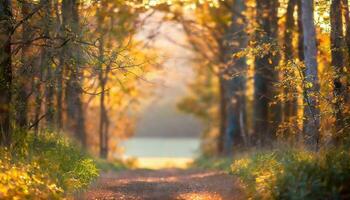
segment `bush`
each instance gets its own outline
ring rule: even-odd
[[[74,144],[66,138],[58,134],[45,132],[37,136],[30,133],[22,132],[16,132],[12,146],[8,149],[1,149],[0,153],[2,158],[7,158],[0,161],[0,199],[57,199],[73,192],[86,188],[98,175],[98,171],[93,160],[82,151],[79,146]]]
[[[291,199],[295,200],[308,199],[346,199],[350,197],[350,155],[348,150],[340,149],[324,150],[318,154],[309,152],[302,150],[294,150],[276,151],[265,153],[259,153],[244,159],[235,161],[232,166],[232,172],[240,177],[245,184],[251,197],[258,199]]]
[[[37,163],[26,163],[20,162],[16,163],[12,163],[11,158],[8,154],[3,152],[1,154],[2,158],[0,161],[0,199],[57,199],[63,195],[63,190],[51,179],[47,173],[43,171]]]

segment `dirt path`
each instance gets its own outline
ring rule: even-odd
[[[79,199],[99,199],[110,200],[114,199],[139,200],[222,200],[244,199],[240,188],[233,177],[219,171],[212,171],[193,169],[188,170],[172,169],[164,169],[160,170],[132,170],[121,172],[117,174],[103,174],[93,187],[83,196]]]

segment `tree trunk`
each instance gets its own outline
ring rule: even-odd
[[[347,49],[348,55],[350,57],[350,18],[349,5],[348,0],[343,0],[344,17],[345,21],[346,29],[345,37]],[[348,68],[350,67],[349,65]],[[348,59],[350,60],[350,58]]]
[[[36,68],[36,73],[37,79],[35,80],[34,78],[33,83],[33,90],[35,98],[34,119],[34,131],[35,135],[38,135],[39,131],[40,120],[42,99],[41,89],[42,71],[42,64],[40,64],[40,66],[37,70]],[[42,62],[42,58],[41,56],[41,60]]]
[[[100,36],[99,41],[99,65],[98,69],[99,79],[99,84],[101,89],[100,102],[100,122],[99,126],[100,142],[100,157],[106,159],[108,156],[108,118],[107,111],[105,107],[105,89],[108,78],[109,72],[109,68],[108,64],[104,69],[105,61],[105,55],[104,57],[105,52],[104,48],[105,44],[105,34],[102,26],[104,23],[104,16],[101,9],[105,6],[105,1],[101,1],[101,6],[98,10],[97,16],[98,20],[98,29],[97,27]]]
[[[341,138],[337,138],[344,129],[343,107],[345,96],[345,89],[343,84],[341,80],[344,75],[343,66],[344,68],[343,41],[344,43],[343,36],[343,26],[341,2],[343,0],[332,0],[330,13],[331,19],[330,17],[331,25],[331,45],[332,65],[335,71],[335,76],[333,81],[334,87],[334,95],[335,101],[334,106],[336,122],[336,130],[335,137],[336,141]]]
[[[224,79],[222,75],[220,73],[219,77],[220,101],[220,127],[217,145],[218,154],[223,155],[224,153],[224,139],[226,127],[226,107],[225,92]]]
[[[318,68],[317,57],[316,34],[314,20],[314,0],[302,0],[302,17],[304,36],[304,47],[305,69],[304,97],[304,113],[303,130],[305,138],[305,142],[308,147],[312,150],[318,150],[319,138],[320,118],[319,104],[317,98],[319,91]]]
[[[67,115],[67,120],[68,126],[70,131],[74,132],[76,137],[81,143],[83,147],[86,147],[86,143],[85,122],[83,109],[82,96],[82,88],[81,84],[82,80],[82,74],[81,70],[82,60],[82,54],[80,45],[77,42],[73,43],[71,42],[67,44],[69,48],[66,48],[67,52],[65,53],[70,60],[69,65],[71,66],[66,66],[68,75],[68,79],[66,83],[66,93]],[[79,3],[75,0],[63,0],[62,5],[63,23],[67,25],[71,30],[74,35],[73,41],[80,37],[80,28],[78,10]]]
[[[59,50],[60,54],[58,55],[59,59],[58,64],[56,67],[56,72],[55,70],[56,78],[56,86],[57,84],[56,93],[56,129],[58,130],[62,130],[63,126],[63,78],[65,62],[64,63],[65,57],[65,52],[67,51],[64,46]],[[60,18],[59,4],[58,0],[54,0],[54,5],[56,21],[57,27],[58,25],[57,31],[58,36],[64,38],[64,31],[65,23],[64,25]]]
[[[304,35],[303,31],[302,14],[302,8],[301,1],[303,0],[297,0],[298,14],[298,20],[297,24],[298,28],[298,56],[300,61],[304,61]]]
[[[108,156],[108,140],[107,133],[108,135],[106,124],[107,120],[107,115],[105,105],[105,94],[104,89],[105,91],[105,86],[103,82],[100,86],[102,91],[101,95],[100,96],[100,122],[99,126],[100,142],[100,157],[106,159]]]
[[[12,67],[11,54],[12,56],[11,47],[11,33],[13,28],[11,20],[12,20],[12,16],[11,1],[9,0],[0,0],[0,95],[0,134],[1,132],[0,144],[9,146],[11,141],[10,126],[10,110],[11,98],[12,76]]]
[[[287,9],[285,26],[284,41],[284,54],[286,65],[289,61],[294,59],[293,50],[293,30],[295,25],[294,14],[295,9],[297,4],[297,0],[289,0],[288,3]],[[286,98],[284,106],[283,119],[284,123],[287,123],[289,127],[293,123],[294,123],[291,118],[297,115],[297,94],[298,92],[296,88],[295,88],[288,87],[284,89],[284,94]],[[286,73],[283,75],[287,78],[289,76],[294,75],[289,73],[293,70],[288,69]]]
[[[274,69],[278,62],[278,56],[270,50],[267,54],[255,56],[255,69],[254,86],[255,90],[254,97],[254,131],[256,143],[260,146],[270,146],[276,137],[275,133],[281,120],[281,105],[278,103],[273,103],[277,92],[274,85],[278,80],[278,72]],[[258,27],[258,30],[256,34],[256,40],[262,44],[273,44],[277,42],[277,19],[278,0],[259,0],[257,3],[257,14],[256,19]]]
[[[15,83],[16,93],[14,94],[15,98],[15,103],[14,107],[15,115],[16,127],[20,128],[24,128],[27,126],[28,100],[29,96],[28,91],[30,91],[30,85],[28,81],[30,78],[31,65],[29,55],[29,51],[31,36],[32,31],[28,20],[25,20],[22,25],[22,39],[23,45],[21,51],[21,64],[19,68],[18,73],[16,77],[16,85]],[[21,10],[22,18],[26,18],[30,14],[31,10],[31,5],[28,1],[24,0],[21,5]]]
[[[55,85],[53,75],[53,67],[51,61],[52,52],[51,47],[48,45],[44,47],[43,48],[45,58],[43,58],[45,61],[45,66],[43,66],[45,73],[45,107],[46,123],[46,127],[52,129],[54,124],[54,106],[53,101],[54,89]],[[44,27],[43,28],[43,34],[45,38],[51,38],[50,29],[52,28],[51,24],[52,1],[50,0],[41,0],[41,4],[43,5],[43,18],[42,22]]]
[[[347,73],[345,89],[345,95],[344,104],[348,107],[344,109],[349,109],[350,101],[350,72],[349,74],[350,68],[350,18],[349,5],[348,0],[343,0],[343,11],[345,22],[346,31],[345,34],[346,47],[347,55],[347,64],[345,65],[347,68]],[[343,131],[349,135],[346,136],[349,136],[350,132],[350,115],[348,114],[347,113],[344,117],[345,131]]]
[[[228,155],[232,154],[234,145],[238,148],[238,146],[245,146],[247,142],[245,132],[246,134],[245,127],[241,127],[240,118],[241,116],[243,121],[245,121],[245,112],[240,113],[246,109],[241,110],[241,107],[245,108],[245,79],[247,67],[245,57],[232,59],[232,55],[241,51],[247,47],[247,37],[245,27],[246,20],[244,14],[246,7],[244,0],[236,0],[232,6],[232,22],[226,34],[226,43],[227,47],[225,55],[227,66],[226,73],[230,76],[230,80],[225,80],[225,86],[226,116],[226,127],[224,139],[224,154]]]

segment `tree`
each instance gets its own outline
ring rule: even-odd
[[[11,58],[12,54],[11,49],[11,39],[13,28],[12,21],[12,15],[11,0],[0,0],[0,95],[0,130],[1,134],[0,143],[4,145],[10,145],[10,106],[11,102],[12,72],[12,65]]]
[[[302,14],[302,0],[297,0],[297,6],[298,10],[297,13],[297,17],[298,35],[298,57],[300,61],[304,61],[304,35],[303,31]]]
[[[254,98],[254,131],[256,143],[260,146],[270,145],[274,139],[277,128],[281,120],[280,112],[281,110],[280,104],[273,102],[277,92],[274,85],[278,80],[278,74],[275,69],[278,63],[278,55],[273,49],[274,44],[277,42],[277,34],[278,28],[277,24],[278,20],[277,15],[277,11],[279,3],[278,0],[259,0],[256,7],[257,11],[256,17],[257,29],[255,39],[259,44],[262,47],[270,46],[270,49],[263,49],[268,52],[261,52],[255,57]]]
[[[46,124],[47,128],[53,129],[54,125],[54,111],[55,113],[54,104],[54,95],[55,83],[53,63],[52,61],[53,59],[53,52],[52,48],[50,44],[47,44],[44,48],[43,50],[45,53],[46,58],[45,58],[47,65],[42,67],[44,67],[45,81],[45,104]],[[47,41],[52,40],[52,35],[51,31],[54,27],[52,25],[54,20],[53,19],[52,15],[53,1],[51,0],[45,0],[43,1],[44,5],[43,10],[44,11],[42,23],[43,23],[43,34]]]
[[[218,78],[218,85],[214,85],[214,87],[218,87],[218,92],[219,96],[217,102],[212,100],[208,101],[207,92],[200,91],[195,91],[198,96],[197,100],[199,100],[198,104],[200,105],[204,102],[206,102],[206,107],[211,106],[219,108],[218,109],[217,117],[212,114],[205,115],[206,121],[210,121],[210,126],[206,130],[207,134],[218,126],[218,135],[216,139],[216,153],[221,154],[229,152],[231,150],[225,150],[225,146],[231,146],[226,144],[225,143],[227,124],[227,103],[229,102],[226,97],[228,93],[226,92],[227,80],[226,81],[228,75],[225,71],[229,63],[227,60],[232,60],[233,50],[224,52],[227,46],[225,43],[229,42],[225,35],[233,37],[229,32],[229,24],[232,20],[233,2],[229,1],[225,1],[219,8],[211,8],[207,3],[199,7],[197,11],[198,17],[196,21],[186,20],[184,16],[179,16],[177,20],[181,23],[186,34],[193,51],[197,53],[198,59],[206,61],[206,64],[202,66],[208,68],[208,77],[203,82],[203,86],[210,90],[206,80]],[[218,118],[218,123],[213,122]],[[204,70],[198,70],[200,74]],[[213,84],[216,81],[209,81]],[[214,74],[210,78],[209,74]],[[208,19],[211,22],[209,26]],[[196,111],[191,112],[196,114]],[[207,38],[204,40],[201,38]],[[202,114],[200,118],[203,118]],[[212,93],[211,95],[216,95]]]
[[[317,60],[316,32],[315,28],[314,19],[314,0],[302,0],[302,20],[304,35],[304,51],[305,67],[304,100],[304,109],[303,132],[304,132],[306,145],[313,150],[317,150],[319,141],[320,118],[319,103],[317,97],[319,93],[318,65]]]
[[[334,95],[335,101],[334,105],[336,122],[336,135],[343,131],[344,127],[343,107],[346,91],[345,93],[345,88],[342,82],[342,77],[344,77],[344,73],[343,69],[344,65],[344,58],[343,51],[344,47],[343,45],[344,41],[343,30],[342,4],[342,0],[332,0],[330,12],[331,30],[331,45],[332,65],[335,71],[335,75],[333,83],[334,85]]]
[[[59,53],[58,57],[58,61],[55,72],[56,76],[55,75],[56,91],[55,89],[56,97],[56,114],[55,112],[56,120],[56,129],[58,130],[62,130],[63,126],[63,89],[64,84],[63,81],[65,61],[65,53],[67,49],[64,44],[58,51]],[[63,39],[61,42],[63,44],[68,40],[65,40],[65,26],[66,26],[61,19],[58,0],[54,0],[55,20],[56,20],[58,36]]]
[[[82,99],[82,95],[83,91],[81,83],[82,79],[82,72],[81,70],[83,62],[82,52],[79,41],[81,37],[81,33],[78,9],[80,3],[76,0],[62,0],[62,13],[63,23],[65,26],[66,38],[70,40],[66,45],[65,52],[65,61],[64,59],[68,79],[66,82],[66,94],[65,94],[67,109],[67,120],[68,126],[70,131],[74,132],[77,139],[81,142],[84,147],[86,146],[86,142],[85,123],[83,107]]]
[[[244,0],[235,0],[232,6],[232,22],[226,34],[226,40],[224,40],[226,45],[225,58],[226,56],[226,67],[225,73],[229,76],[228,80],[224,80],[224,94],[226,103],[225,116],[226,122],[224,135],[224,154],[232,154],[234,144],[237,148],[239,145],[244,146],[247,142],[245,119],[246,115],[245,108],[245,86],[246,68],[247,66],[245,57],[237,57],[233,58],[235,54],[239,53],[243,49],[247,48],[247,40],[248,40],[245,28],[246,28],[245,21],[246,23],[245,14],[246,6]]]
[[[295,24],[294,15],[295,9],[297,5],[297,0],[289,0],[288,3],[287,8],[285,25],[284,40],[284,53],[285,65],[289,65],[288,64],[289,61],[294,59],[293,36],[293,32]],[[297,113],[297,92],[296,88],[293,88],[289,86],[284,88],[284,94],[286,99],[284,104],[283,117],[283,121],[289,126],[293,123],[292,119]],[[285,79],[289,76],[293,76],[293,70],[288,69],[283,75]]]
[[[100,97],[100,120],[99,124],[100,144],[100,158],[108,158],[108,131],[109,121],[105,103],[106,84],[107,84],[110,68],[110,63],[106,63],[105,54],[105,36],[106,34],[105,29],[103,26],[105,18],[106,13],[101,9],[107,6],[106,1],[101,1],[101,6],[97,12],[97,31],[99,35],[99,46],[98,69],[98,74],[99,84],[101,92]]]
[[[15,113],[16,126],[19,128],[26,128],[27,124],[28,104],[30,87],[31,87],[29,80],[30,78],[31,65],[31,61],[29,55],[31,39],[31,34],[32,32],[30,24],[28,20],[24,20],[22,24],[22,41],[23,45],[21,49],[21,64],[18,70],[16,78],[14,97],[15,101],[14,109]],[[32,4],[25,0],[21,2],[21,10],[22,18],[25,19],[30,14]]]
[[[350,43],[350,18],[349,5],[348,0],[343,0],[342,3],[343,1],[342,7],[343,5],[343,12],[345,23],[346,31],[345,33],[346,49],[348,57],[347,70],[348,71],[349,71],[350,67]],[[350,85],[350,78],[349,73],[347,73],[347,82],[345,86],[344,85],[345,90],[345,94],[344,105],[349,105],[350,103],[350,89],[349,91]],[[349,132],[350,126],[350,116],[348,112],[344,117],[345,132]],[[345,109],[349,109],[349,107],[345,108]]]

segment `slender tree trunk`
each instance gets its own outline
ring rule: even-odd
[[[60,54],[58,55],[59,59],[58,64],[56,67],[56,72],[55,70],[56,78],[56,86],[57,84],[56,93],[56,129],[58,130],[62,130],[63,126],[63,78],[65,62],[65,52],[67,51],[64,46],[59,50]],[[64,29],[65,25],[61,20],[61,18],[59,8],[59,4],[58,0],[55,0],[54,3],[55,14],[56,20],[58,36],[64,38]]]
[[[255,61],[255,69],[254,86],[255,90],[254,97],[254,131],[256,143],[260,146],[270,146],[276,137],[275,133],[281,120],[281,106],[279,103],[273,104],[275,95],[277,91],[274,85],[278,79],[278,72],[274,69],[278,62],[278,56],[272,52],[268,52],[262,56],[260,55],[256,56]],[[272,44],[277,42],[277,18],[278,0],[257,0],[257,14],[256,19],[258,26],[258,30],[256,34],[256,40],[261,42],[263,44],[271,43]]]
[[[273,50],[274,52],[270,55],[269,62],[273,71],[271,78],[272,78],[272,82],[269,86],[270,93],[272,93],[270,98],[271,98],[273,103],[268,107],[270,107],[269,116],[270,114],[269,119],[271,123],[269,130],[272,135],[272,141],[272,143],[274,138],[276,138],[276,133],[282,121],[282,104],[280,100],[276,99],[276,96],[280,95],[283,91],[280,91],[277,86],[276,88],[275,85],[276,83],[280,82],[279,73],[279,71],[275,69],[278,65],[280,60],[280,56],[278,52]],[[273,43],[278,43],[278,16],[279,0],[270,0],[270,13],[269,11],[270,17],[270,30],[271,28],[270,39],[271,37]],[[270,146],[271,140],[269,140],[264,142]]]
[[[10,110],[11,98],[12,76],[12,64],[11,57],[12,53],[11,50],[11,33],[13,28],[11,20],[12,20],[12,16],[11,1],[9,0],[0,0],[0,95],[0,134],[1,132],[0,144],[9,146],[11,141],[10,126],[10,115],[11,111]]]
[[[24,128],[27,126],[28,100],[29,96],[28,91],[30,91],[30,85],[28,81],[30,79],[31,63],[30,65],[29,51],[31,36],[32,32],[28,20],[25,20],[22,25],[22,39],[23,45],[21,51],[21,62],[16,79],[17,80],[15,85],[16,91],[14,95],[15,99],[15,104],[14,106],[16,126],[19,128]],[[21,10],[22,18],[26,18],[30,12],[31,3],[25,0],[21,4]]]
[[[108,71],[109,65],[104,68],[105,62],[105,58],[104,54],[105,54],[104,48],[105,44],[105,34],[102,26],[104,22],[104,16],[100,7],[98,10],[97,16],[98,20],[98,31],[100,36],[99,41],[99,65],[98,69],[99,77],[99,84],[101,89],[100,102],[100,122],[99,126],[100,142],[100,157],[103,158],[107,158],[108,156],[108,132],[107,123],[108,118],[107,111],[105,107],[105,88],[108,78]],[[105,1],[101,1],[101,7],[104,7],[105,3]]]
[[[225,99],[227,107],[226,108],[226,127],[224,139],[224,154],[228,155],[232,154],[234,145],[238,148],[238,146],[245,146],[247,142],[245,134],[245,127],[241,127],[240,118],[241,116],[243,121],[245,121],[245,112],[241,114],[241,107],[245,108],[245,91],[246,61],[246,57],[232,59],[232,55],[241,51],[247,47],[247,37],[245,27],[245,22],[246,20],[244,14],[246,7],[244,0],[236,0],[232,6],[232,23],[227,33],[226,40],[227,49],[226,50],[226,58],[227,68],[226,73],[230,76],[230,80],[225,80]]]
[[[45,101],[46,105],[46,114],[47,112],[46,122],[47,128],[48,128],[52,129],[54,126],[54,116],[55,112],[54,103],[54,99],[55,81],[53,75],[53,71],[52,66],[48,66],[46,73],[46,97]]]
[[[288,3],[287,9],[285,26],[284,41],[284,54],[286,65],[289,61],[294,59],[293,48],[293,32],[295,24],[294,16],[294,12],[297,4],[297,0],[289,0]],[[292,117],[296,116],[297,112],[297,95],[298,91],[294,88],[288,87],[284,89],[284,94],[286,98],[286,100],[284,106],[283,121],[288,124],[289,127],[293,122]],[[284,73],[284,77],[287,77],[292,75],[293,71],[289,69],[288,68],[286,73]]]
[[[107,116],[106,112],[105,103],[105,95],[103,91],[100,96],[100,123],[99,127],[100,141],[100,157],[103,158],[107,158],[108,154],[108,143],[107,136],[108,132],[106,132],[106,124],[107,120],[106,116]],[[104,84],[101,84],[101,90],[104,91],[105,89]]]
[[[85,120],[85,113],[83,109],[83,105],[82,94],[83,96],[82,83],[83,75],[81,69],[83,63],[82,50],[80,44],[76,44],[74,48],[76,49],[76,54],[73,56],[76,58],[77,64],[75,70],[76,73],[72,73],[71,77],[74,81],[74,87],[76,90],[75,95],[75,99],[77,110],[77,116],[76,120],[78,125],[76,130],[77,136],[80,140],[84,148],[85,146],[86,148],[86,141]],[[78,0],[74,0],[73,9],[73,29],[75,33],[77,36],[81,36],[80,22],[79,17],[79,7],[80,1]]]
[[[99,127],[100,139],[100,157],[105,159],[108,158],[108,118],[107,111],[105,105],[105,92],[102,92],[100,98],[100,123]],[[105,83],[101,84],[101,90],[104,91],[105,89]]]
[[[318,68],[317,57],[316,34],[315,26],[314,21],[314,0],[302,0],[302,17],[304,36],[304,48],[305,68],[304,105],[304,119],[303,126],[305,138],[305,142],[308,147],[312,150],[317,150],[319,142],[320,117],[319,104],[317,98],[319,91]]]
[[[331,24],[331,45],[332,65],[335,71],[335,77],[333,81],[334,87],[334,95],[335,101],[334,105],[336,122],[336,130],[335,137],[337,142],[341,138],[337,138],[344,129],[344,119],[342,111],[343,111],[343,107],[346,91],[345,93],[345,88],[342,82],[342,77],[344,77],[344,73],[343,69],[344,65],[343,44],[344,40],[343,39],[343,20],[341,2],[343,0],[332,0],[330,13],[331,19],[330,18]]]
[[[67,67],[68,79],[66,83],[66,93],[67,115],[67,120],[70,131],[74,132],[76,137],[81,143],[83,147],[86,147],[85,119],[83,108],[82,95],[82,74],[81,70],[82,60],[82,52],[79,44],[73,43],[67,44],[70,48],[65,49],[70,52],[64,52],[71,61]],[[80,28],[78,10],[79,2],[75,0],[63,0],[62,5],[63,23],[68,25],[74,35],[73,39],[80,38]]]
[[[45,105],[46,123],[46,127],[52,129],[54,124],[54,102],[53,104],[54,96],[54,89],[55,85],[53,75],[53,67],[51,61],[52,52],[51,48],[48,44],[47,46],[43,47],[44,54],[45,66],[43,66],[45,73]],[[42,19],[43,25],[43,35],[47,38],[51,38],[50,29],[51,27],[52,29],[51,23],[52,1],[50,0],[42,0],[41,2],[43,5],[43,21]]]
[[[42,72],[41,63],[39,69],[36,69],[36,74],[37,78],[38,79],[33,81],[33,89],[35,98],[34,119],[34,131],[35,135],[38,135],[39,131],[40,122],[41,114],[42,99],[41,88]],[[41,59],[42,61],[42,58]]]
[[[225,88],[223,75],[220,74],[219,76],[220,102],[220,109],[219,107],[220,113],[220,127],[217,145],[218,145],[218,154],[223,155],[224,153],[224,139],[226,127],[226,107],[225,92]]]
[[[56,84],[57,82],[56,97],[56,107],[57,105],[56,112],[56,126],[57,130],[62,130],[63,126],[63,69],[64,63],[62,55],[60,55],[59,61],[59,65],[57,66],[56,73],[57,77]]]
[[[36,134],[38,133],[40,125],[39,121],[41,121],[41,115],[43,99],[44,95],[44,91],[42,91],[42,83],[49,84],[44,79],[45,75],[45,71],[49,68],[50,64],[50,55],[49,51],[47,47],[43,47],[41,50],[40,61],[40,67],[36,71],[38,78],[35,83],[34,89],[35,99],[35,112],[34,116],[35,120],[35,124],[34,129]],[[45,12],[49,12],[46,9],[48,9],[47,7],[49,3],[49,0],[41,0],[40,3],[45,9]],[[45,37],[48,37],[47,33],[48,31],[48,27],[44,27],[44,33]],[[44,26],[46,26],[45,22],[47,22],[48,18],[47,20],[45,15],[43,21],[44,22]],[[44,116],[46,117],[50,114],[48,113],[44,113]]]
[[[303,0],[297,0],[298,14],[298,19],[297,23],[298,29],[298,56],[300,61],[304,61],[304,35],[303,31],[302,14],[302,8],[301,1]]]
[[[346,32],[345,33],[346,48],[347,56],[347,64],[345,65],[347,69],[347,73],[345,89],[345,94],[344,105],[346,105],[346,108],[344,109],[349,109],[350,101],[350,72],[349,74],[350,68],[350,18],[349,5],[348,0],[343,0],[343,13],[345,21]],[[350,131],[350,114],[346,114],[344,117],[345,130],[344,133],[348,133],[347,137],[349,137]]]
[[[350,16],[349,5],[348,0],[342,0],[343,2],[344,17],[345,21],[346,29],[345,37],[347,49],[348,55],[350,57]],[[350,63],[348,66],[349,69],[350,65]],[[348,59],[350,60],[350,58]]]
[[[285,26],[284,41],[285,49],[284,47],[285,58],[286,60],[290,60],[294,58],[293,53],[293,44],[292,46],[293,38],[293,31],[295,22],[294,17],[294,11],[297,4],[297,0],[289,0],[288,3],[287,9]]]
[[[35,70],[37,78],[34,83],[34,89],[33,89],[35,97],[34,121],[35,125],[34,126],[34,131],[37,135],[39,131],[42,111],[42,105],[44,94],[42,87],[42,83],[45,82],[44,79],[44,73],[46,68],[50,65],[49,54],[47,48],[43,47],[41,50],[40,61],[39,67]],[[41,0],[41,4],[46,4],[45,0]],[[44,114],[45,118],[47,115],[45,112]]]

